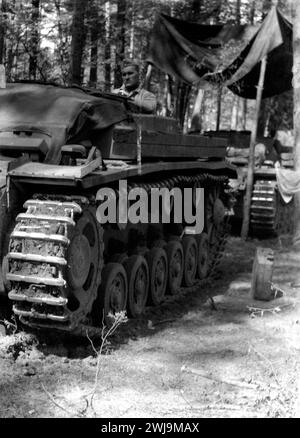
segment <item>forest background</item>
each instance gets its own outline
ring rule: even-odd
[[[120,64],[124,58],[133,58],[139,60],[142,66],[142,79],[146,73],[146,63],[149,39],[155,20],[160,12],[185,20],[205,24],[259,24],[271,8],[273,0],[117,0],[113,1],[95,0],[0,0],[0,63],[5,65],[7,82],[29,80],[96,88],[101,91],[108,92],[121,85]],[[180,115],[185,130],[195,129],[203,131],[219,129],[227,129],[240,130],[251,129],[255,102],[238,97],[226,88],[207,87],[202,94],[200,104],[196,104],[197,120],[196,126],[192,126],[192,118],[198,93],[197,87],[188,87],[173,78],[171,85],[172,89],[174,114],[169,111],[168,99],[169,81],[164,73],[154,68],[151,79],[150,88],[158,97],[160,115]],[[293,95],[292,91],[262,101],[257,135],[263,135],[278,130],[291,130],[293,122]],[[279,0],[278,7],[288,20],[292,21],[292,1]],[[178,114],[178,107],[184,108],[184,114]],[[177,103],[183,99],[187,103],[183,106]]]

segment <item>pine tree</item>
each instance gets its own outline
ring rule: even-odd
[[[1,2],[0,0],[0,64],[4,64],[5,52],[5,48],[6,28],[6,18],[7,6],[7,2],[6,0],[2,0]]]
[[[70,75],[70,79],[71,83],[80,85],[82,82],[82,65],[83,53],[85,41],[85,29],[84,25],[85,21],[85,13],[88,0],[83,1],[81,0],[73,0],[73,15],[72,32],[71,55]]]

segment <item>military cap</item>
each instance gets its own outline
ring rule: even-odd
[[[127,67],[133,67],[135,68],[137,72],[139,72],[140,66],[140,62],[136,60],[132,59],[124,59],[121,65],[121,70],[122,70]]]

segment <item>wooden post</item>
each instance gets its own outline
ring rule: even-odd
[[[248,236],[250,220],[250,215],[251,201],[253,186],[253,177],[255,162],[255,147],[257,132],[259,113],[263,90],[264,81],[267,62],[267,57],[265,56],[261,62],[260,74],[257,89],[255,115],[253,127],[251,134],[249,153],[248,171],[247,176],[246,192],[244,200],[244,206],[243,221],[241,233],[241,237],[245,240]]]

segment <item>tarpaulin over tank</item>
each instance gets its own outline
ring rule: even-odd
[[[264,86],[263,97],[270,97],[288,90],[292,88],[292,71],[293,59],[292,36],[292,26],[274,6],[260,26],[234,25],[204,25],[182,21],[165,15],[160,15],[155,23],[150,40],[148,61],[167,73],[191,84],[220,83],[227,86],[235,93],[246,98],[255,98],[262,58],[267,55],[267,66]]]
[[[96,97],[87,93],[80,89],[27,83],[8,84],[6,89],[0,89],[0,132],[11,131],[27,131],[38,132],[46,136],[49,149],[46,159],[48,163],[59,163],[61,146],[72,141],[91,139],[101,131],[127,118],[127,114],[124,104],[115,98],[101,97]]]

